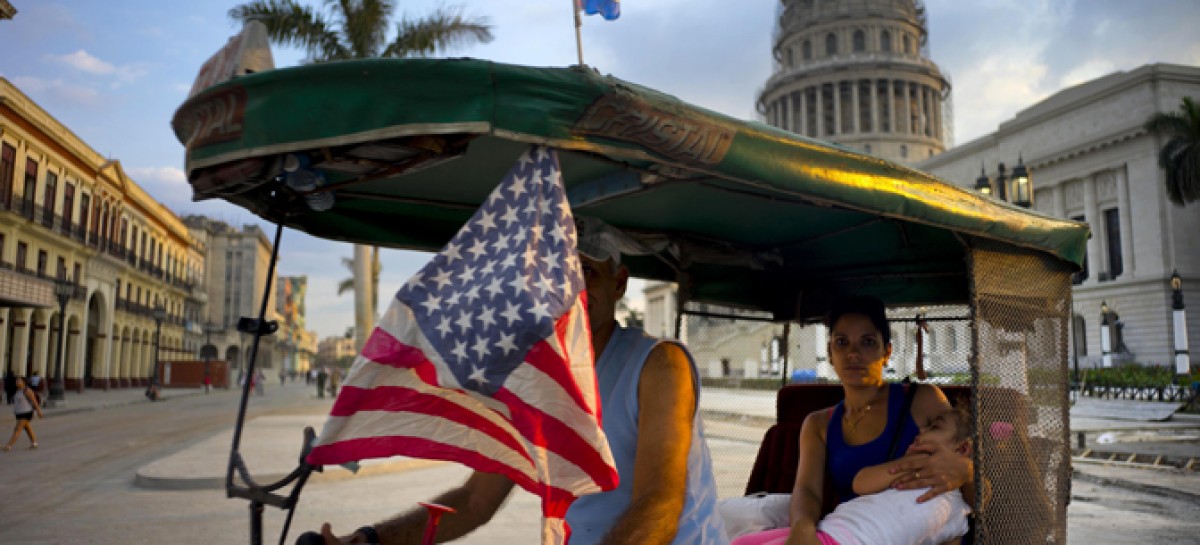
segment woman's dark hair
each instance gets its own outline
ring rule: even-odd
[[[841,317],[848,314],[856,314],[866,316],[880,332],[885,345],[890,344],[891,340],[891,332],[884,304],[880,299],[869,296],[847,296],[834,302],[826,316],[825,323],[826,327],[832,330],[834,326]]]

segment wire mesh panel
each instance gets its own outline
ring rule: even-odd
[[[976,468],[980,497],[976,531],[978,543],[1065,543],[1066,506],[1069,498],[1069,450],[1067,372],[1068,328],[1071,305],[1070,272],[1065,264],[1031,252],[980,241],[973,246],[970,257],[975,315],[975,392],[973,410],[976,433]]]

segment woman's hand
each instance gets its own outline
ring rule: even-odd
[[[928,491],[917,499],[919,504],[944,493],[959,489],[965,484],[973,480],[973,465],[970,459],[941,444],[929,443],[913,444],[908,450],[905,457],[890,471],[897,476],[893,486],[898,489],[913,489],[931,487]],[[927,456],[910,456],[919,453]]]

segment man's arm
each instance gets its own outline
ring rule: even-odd
[[[437,497],[432,502],[453,508],[456,512],[446,514],[440,519],[435,541],[440,543],[457,539],[487,523],[504,502],[514,485],[512,481],[502,475],[475,471],[464,484]],[[427,518],[426,509],[418,508],[378,524],[374,526],[382,545],[398,545],[419,544],[423,536]],[[341,540],[334,537],[327,523],[321,530],[327,545],[337,545],[343,543],[367,543],[366,537],[357,532]]]
[[[675,537],[685,501],[689,454],[697,396],[688,357],[678,345],[663,342],[650,353],[641,373],[638,394],[639,407],[638,438],[633,478],[632,501],[602,542],[607,545],[632,544],[649,545],[670,543]]]

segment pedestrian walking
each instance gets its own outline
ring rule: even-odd
[[[212,382],[212,378],[210,373],[206,372],[204,376],[204,385],[205,393],[209,395]]]
[[[325,394],[326,382],[328,378],[328,374],[326,368],[322,367],[317,375],[316,379],[316,383],[318,398],[324,398]]]
[[[35,370],[32,374],[28,381],[28,386],[32,389],[39,405],[41,401],[42,383],[42,378],[39,374],[39,372]]]
[[[261,396],[265,394],[265,383],[266,379],[265,374],[261,369],[255,375],[253,380],[253,384],[255,388],[257,394]]]
[[[39,447],[31,422],[35,413],[39,417],[44,417],[40,404],[32,388],[28,386],[23,377],[16,377],[17,396],[14,401],[14,411],[16,418],[16,425],[9,441],[2,450],[6,452],[10,451],[17,440],[22,430],[26,432],[31,442],[31,450]]]

